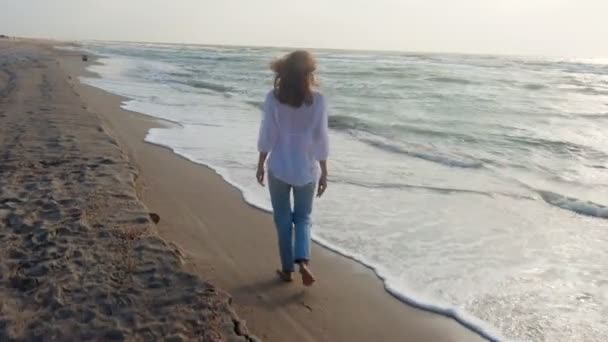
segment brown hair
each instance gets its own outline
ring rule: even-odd
[[[303,104],[311,105],[313,101],[313,87],[316,83],[314,75],[316,68],[316,61],[310,52],[299,50],[288,54],[272,63],[270,68],[275,72],[274,87],[274,94],[280,103],[295,107],[299,107]]]

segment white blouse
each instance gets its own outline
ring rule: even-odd
[[[274,177],[293,186],[302,186],[316,181],[318,176],[318,161],[327,160],[329,151],[328,140],[328,116],[324,97],[319,93],[314,93],[312,105],[303,104],[299,109],[279,102],[272,90],[266,97],[263,107],[263,117],[259,131],[258,148],[259,152],[266,152],[270,154],[268,161],[268,170]]]

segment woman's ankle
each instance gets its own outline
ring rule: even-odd
[[[309,263],[309,261],[307,260],[300,260],[296,262],[299,266],[300,271],[301,270],[304,269],[308,269]]]

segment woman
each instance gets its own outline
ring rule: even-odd
[[[321,198],[327,187],[328,129],[328,120],[324,97],[319,93],[314,91],[316,63],[311,54],[305,51],[295,51],[274,62],[271,67],[275,74],[274,89],[267,94],[263,108],[263,117],[260,129],[258,142],[259,158],[256,177],[260,185],[264,186],[265,168],[266,160],[268,156],[268,181],[277,234],[282,268],[277,271],[281,279],[288,282],[292,280],[295,264],[299,264],[299,270],[304,286],[311,286],[316,280],[309,266],[310,256],[310,233],[312,207],[316,184],[317,196]],[[291,195],[292,191],[294,200],[293,210],[291,204]]]

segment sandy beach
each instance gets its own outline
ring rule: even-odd
[[[451,319],[408,307],[385,292],[381,281],[367,268],[314,244],[312,253],[318,284],[306,290],[298,283],[284,285],[274,277],[278,259],[271,215],[248,206],[237,191],[209,169],[182,159],[168,150],[142,141],[150,128],[171,124],[120,109],[122,98],[78,82],[78,76],[88,75],[78,53],[53,50],[48,43],[4,42],[0,46],[0,141],[2,148],[0,171],[0,240],[3,262],[0,269],[0,336],[2,340],[23,340],[39,336],[57,336],[58,340],[157,339],[170,336],[177,340],[234,341],[251,339],[252,334],[265,341],[471,341],[482,340]],[[158,225],[151,222],[149,212],[160,215]]]
[[[0,341],[79,341],[162,340],[248,341],[247,330],[234,314],[228,296],[184,269],[182,259],[174,246],[158,237],[148,209],[138,200],[134,182],[137,172],[123,152],[115,138],[111,137],[96,115],[86,110],[86,105],[75,91],[56,60],[56,56],[47,45],[19,42],[0,42],[0,254]]]

